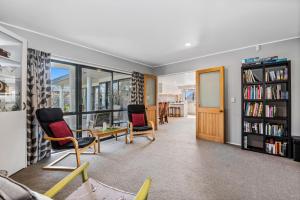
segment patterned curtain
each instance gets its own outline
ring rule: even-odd
[[[28,165],[36,163],[42,159],[50,156],[51,149],[50,142],[43,139],[43,132],[41,128],[38,123],[35,113],[36,109],[45,107],[49,107],[51,104],[51,93],[50,70],[50,54],[32,49],[28,49],[27,70],[27,160]]]
[[[144,75],[138,72],[133,72],[132,75],[132,79],[131,84],[132,82],[131,93],[131,104],[144,104]]]

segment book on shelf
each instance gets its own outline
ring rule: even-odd
[[[245,121],[244,122],[244,132],[247,133],[263,134],[263,123],[253,123]]]
[[[282,69],[274,70],[270,70],[265,72],[265,81],[268,82],[276,81],[287,80],[288,78],[288,68],[283,68],[285,69],[280,68]]]
[[[260,58],[258,57],[254,57],[252,58],[248,58],[242,59],[241,63],[242,61],[242,64],[251,64],[260,63]]]
[[[244,70],[243,73],[243,78],[245,83],[256,83],[260,81],[258,76],[251,71],[253,70],[248,69],[250,70]]]
[[[245,103],[244,110],[245,112],[245,116],[256,117],[261,117],[262,115],[263,108],[263,104],[261,102],[259,103],[255,103],[247,102],[249,103]]]
[[[287,155],[287,142],[277,141],[273,139],[267,139],[265,144],[266,152],[270,154],[285,156]]]
[[[275,136],[280,137],[287,136],[286,133],[285,129],[283,124],[276,124],[266,123],[265,128],[265,135],[271,136]]]
[[[275,105],[266,105],[265,108],[265,117],[271,118],[276,116],[277,112],[277,106]]]
[[[258,100],[262,99],[263,87],[260,85],[254,85],[252,86],[248,86],[244,88],[244,99],[251,100],[260,99]]]
[[[260,64],[262,63],[267,64],[276,63],[280,62],[287,61],[287,58],[280,58],[277,56],[270,56],[272,57],[261,58],[257,57],[249,58],[242,59],[242,64],[247,64],[245,65],[254,64]]]
[[[265,92],[265,98],[271,100],[277,100],[284,99],[288,99],[288,91],[284,91],[281,84],[276,84],[278,85],[271,85],[266,87]]]

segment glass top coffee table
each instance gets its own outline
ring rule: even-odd
[[[93,135],[97,137],[98,147],[98,148],[97,152],[100,153],[100,138],[102,137],[111,136],[115,136],[116,140],[118,135],[125,134],[125,140],[126,144],[128,143],[127,139],[128,129],[127,127],[115,127],[113,128],[107,128],[106,130],[98,129],[93,129],[92,131]]]

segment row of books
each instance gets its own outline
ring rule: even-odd
[[[251,103],[249,102],[245,104],[244,105],[245,116],[257,117],[261,117],[262,115],[263,108],[263,104],[261,102],[259,103],[255,102],[257,103]]]
[[[265,127],[265,134],[271,136],[277,136],[279,137],[286,136],[286,131],[285,133],[284,125],[282,124],[273,124],[267,123]]]
[[[271,56],[273,57],[259,58],[260,57],[248,58],[242,59],[242,64],[254,64],[269,63],[273,63],[287,61],[287,58],[280,58],[277,56]]]
[[[265,108],[265,117],[270,117],[268,118],[276,117],[277,115],[277,106],[275,105],[266,105]]]
[[[277,141],[276,141],[273,139],[268,139],[270,140],[266,140],[265,146],[267,154],[268,153],[277,155],[286,156],[287,154],[287,142]]]
[[[243,73],[243,78],[244,82],[249,83],[255,83],[259,81],[260,81],[258,77],[254,74],[253,74],[252,70],[248,69],[250,70],[244,70]]]
[[[263,87],[259,85],[252,85],[254,86],[249,86],[245,87],[244,92],[244,99],[252,100],[257,99],[262,99],[263,89]]]
[[[263,123],[252,123],[245,121],[244,122],[244,132],[249,133],[263,134]]]
[[[281,84],[276,84],[278,85],[273,85],[266,87],[265,94],[265,98],[268,99],[276,99],[274,100],[281,99],[288,99],[288,91],[283,91],[282,86]]]
[[[265,72],[265,81],[268,82],[273,81],[288,80],[288,68],[283,68],[285,69],[280,69],[276,70],[268,71]]]

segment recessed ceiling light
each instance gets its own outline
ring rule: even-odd
[[[191,45],[191,43],[185,43],[186,48],[187,47],[190,47]]]

